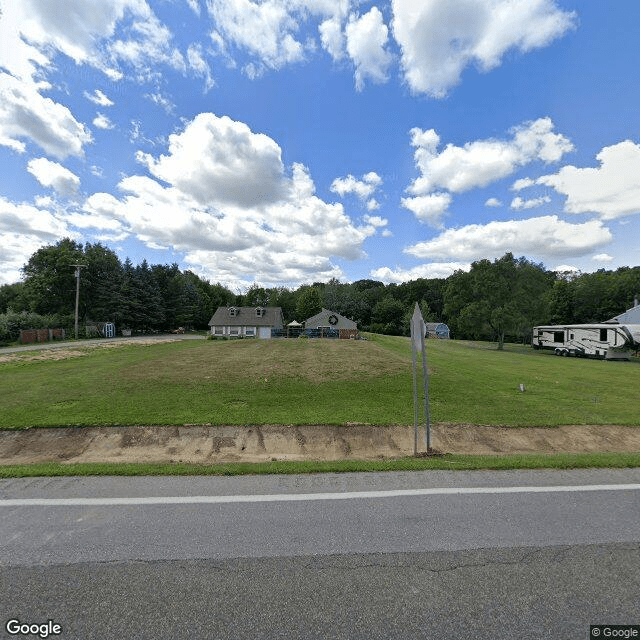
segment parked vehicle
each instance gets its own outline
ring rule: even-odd
[[[600,324],[534,326],[532,344],[534,349],[553,349],[556,355],[563,356],[590,357],[617,360],[627,359],[640,348],[640,325],[623,325],[608,323]]]

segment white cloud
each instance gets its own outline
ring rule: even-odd
[[[113,124],[108,117],[103,114],[100,113],[94,118],[93,123],[94,126],[100,129],[107,130],[115,128]]]
[[[250,0],[209,0],[207,4],[208,10],[216,26],[218,35],[238,47],[245,49],[258,58],[260,64],[272,69],[277,69],[285,65],[303,60],[304,48],[303,44],[295,39],[294,35],[298,28],[298,23],[295,17],[295,13],[287,3],[277,0],[267,0],[261,3],[257,3]],[[251,75],[259,75],[260,67],[253,65],[247,69]]]
[[[26,148],[24,140],[31,140],[49,154],[59,159],[63,159],[69,156],[83,156],[83,145],[92,142],[91,135],[84,125],[77,121],[68,108],[41,95],[40,91],[48,86],[35,84],[29,80],[22,81],[0,71],[0,144],[7,146],[18,152],[24,152]]]
[[[425,131],[415,128],[411,130],[412,144],[416,149],[414,155],[416,164],[422,175],[407,189],[411,194],[422,195],[440,188],[456,193],[463,192],[476,187],[482,187],[508,176],[520,167],[537,160],[547,163],[559,161],[563,155],[573,149],[571,142],[564,136],[553,132],[554,124],[549,117],[521,124],[511,130],[512,137],[506,140],[490,139],[468,142],[462,147],[449,144],[439,153],[438,148],[440,139],[434,130]]]
[[[74,237],[74,235],[63,221],[45,209],[38,208],[27,204],[15,204],[0,196],[0,263],[3,267],[0,271],[0,284],[17,282],[21,277],[20,270],[34,252],[44,244],[54,242],[66,236]]]
[[[140,72],[146,69],[150,63],[166,63],[178,68],[184,68],[184,62],[180,54],[171,44],[171,33],[158,19],[144,0],[66,0],[63,11],[57,3],[34,0],[25,0],[21,3],[23,14],[20,29],[25,38],[41,51],[51,48],[67,55],[77,64],[88,64],[101,70],[113,79],[120,79],[124,74],[117,68],[118,62],[130,64]]]
[[[525,210],[539,207],[552,201],[549,196],[541,196],[543,197],[534,198],[525,200],[520,197],[517,197],[512,200],[510,207],[516,210]]]
[[[14,76],[25,80],[34,76],[37,66],[48,66],[56,52],[60,52],[72,59],[77,65],[86,64],[101,70],[112,80],[121,80],[125,75],[120,67],[121,62],[129,66],[141,77],[152,75],[151,66],[158,64],[167,64],[178,70],[186,71],[183,55],[172,45],[172,33],[155,15],[145,0],[65,0],[64,4],[34,0],[11,3],[10,20],[0,20],[0,41],[10,43],[18,52],[3,65],[5,55],[0,54],[0,65],[10,70]],[[85,95],[102,106],[112,106],[105,103],[106,96],[97,90],[93,95]]]
[[[341,60],[345,54],[345,36],[342,29],[341,21],[339,16],[335,16],[322,22],[319,27],[322,46],[332,57],[336,61]]]
[[[175,105],[169,98],[158,92],[153,93],[147,94],[146,93],[144,97],[150,100],[155,104],[162,108],[168,115],[172,115],[175,110]]]
[[[332,192],[336,193],[344,198],[347,194],[354,194],[363,204],[366,200],[366,207],[368,211],[374,211],[380,208],[380,204],[372,195],[379,189],[383,182],[381,177],[375,172],[370,172],[362,176],[361,181],[350,174],[343,178],[336,178],[332,183],[330,188]]]
[[[311,35],[302,34],[305,26],[312,21],[317,25],[321,45],[336,61],[344,58],[347,42],[344,26],[355,0],[231,0],[207,0],[207,9],[215,27],[209,35],[217,50],[235,67],[235,62],[232,58],[232,48],[249,55],[251,60],[242,67],[250,78],[260,77],[266,69],[277,70],[286,65],[303,61],[307,55],[317,49],[317,43]],[[383,25],[378,22],[375,10],[367,20],[355,28],[351,44],[354,55],[361,66],[358,76],[362,82],[366,77],[376,80],[382,70],[385,56],[378,51],[380,45],[362,42],[361,34],[369,27],[371,38],[380,39]],[[359,20],[356,16],[352,16],[355,23]]]
[[[377,228],[386,226],[388,223],[388,219],[384,218],[380,216],[373,216],[366,214],[363,219],[366,223],[372,226]]]
[[[162,246],[185,252],[185,261],[196,271],[214,280],[236,285],[247,284],[255,280],[267,283],[293,283],[344,276],[331,257],[349,260],[363,257],[363,243],[385,221],[376,217],[365,218],[365,226],[355,226],[341,205],[324,202],[315,195],[315,186],[306,168],[296,163],[289,170],[282,164],[280,147],[268,136],[253,132],[243,123],[205,112],[188,123],[182,132],[169,136],[168,154],[156,158],[139,152],[138,158],[161,183],[147,176],[130,176],[120,181],[119,190],[124,194],[119,199],[105,193],[92,195],[85,203],[84,212],[118,220],[123,230],[133,234],[149,246]]]
[[[376,172],[370,172],[362,176],[361,181],[350,174],[343,178],[336,178],[332,183],[330,188],[332,192],[336,193],[342,197],[348,194],[353,194],[363,201],[371,197],[376,190],[382,185],[382,179]]]
[[[44,157],[30,160],[27,166],[27,170],[36,178],[41,185],[52,188],[61,195],[66,196],[71,196],[78,192],[80,181],[79,177],[63,166],[55,162],[50,161]]]
[[[446,262],[444,263],[432,263],[422,264],[408,269],[404,269],[399,267],[392,269],[388,267],[381,267],[370,272],[371,276],[386,283],[401,283],[406,282],[420,278],[430,279],[439,278],[447,278],[457,270],[469,271],[471,267],[471,263],[459,262]]]
[[[107,97],[100,89],[96,89],[92,95],[86,91],[84,92],[84,96],[89,100],[95,104],[105,107],[114,105],[114,102]]]
[[[215,85],[210,68],[204,57],[202,45],[197,44],[191,44],[187,51],[187,58],[189,66],[195,73],[198,76],[203,78],[205,82],[205,92],[210,90]]]
[[[578,267],[571,265],[561,264],[552,268],[551,270],[557,273],[562,274],[577,274],[581,271]]]
[[[541,177],[536,182],[552,187],[558,192],[566,196],[565,211],[572,213],[596,213],[604,219],[613,219],[639,213],[640,209],[640,145],[628,140],[603,148],[596,157],[600,164],[599,168],[577,168],[573,166],[564,166],[558,173]]]
[[[530,187],[536,184],[533,179],[526,177],[528,178],[517,179],[513,184],[511,188],[512,190],[517,191]]]
[[[455,229],[448,229],[432,240],[420,242],[405,249],[406,253],[422,259],[445,258],[471,261],[482,258],[498,258],[508,251],[515,254],[539,257],[583,256],[612,241],[612,234],[598,219],[579,224],[566,223],[555,216],[544,216],[525,220],[495,221],[484,225],[474,224]]]
[[[407,83],[414,93],[423,93],[439,98],[444,97],[450,89],[459,83],[462,72],[469,64],[474,64],[482,71],[488,71],[500,65],[503,57],[508,51],[514,49],[524,53],[547,45],[564,34],[576,24],[576,14],[559,10],[554,0],[456,0],[393,0],[393,33],[402,51],[402,65]]]
[[[388,27],[384,24],[382,15],[377,7],[373,7],[369,12],[360,17],[352,15],[346,27],[346,48],[348,53],[355,65],[356,90],[360,91],[364,88],[365,80],[369,79],[375,83],[381,83],[386,82],[388,69],[393,59],[392,54],[385,48],[388,40]]]
[[[153,175],[189,194],[201,204],[218,206],[231,205],[244,207],[257,206],[280,200],[285,197],[288,186],[281,157],[281,149],[272,139],[263,134],[254,134],[245,123],[233,121],[228,116],[218,117],[210,113],[200,113],[181,133],[169,135],[169,153],[156,159],[150,155],[139,152],[137,157]]]
[[[502,206],[502,202],[498,199],[494,197],[490,197],[492,198],[487,199],[484,204],[488,207],[500,207]]]
[[[186,0],[187,3],[194,13],[198,16],[202,15],[201,14],[199,2],[198,0]]]
[[[591,260],[603,263],[607,263],[613,261],[614,258],[610,255],[605,253],[601,253],[593,256]]]
[[[446,213],[451,202],[452,198],[450,194],[445,192],[440,192],[414,197],[401,199],[402,206],[412,211],[419,220],[435,227],[441,226],[443,217]]]

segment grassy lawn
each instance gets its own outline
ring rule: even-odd
[[[527,469],[623,468],[640,467],[640,453],[604,453],[566,454],[533,454],[494,456],[446,455],[441,457],[425,458],[408,457],[375,461],[347,460],[325,461],[275,461],[260,463],[197,464],[175,463],[171,464],[159,463],[85,463],[79,464],[41,463],[25,465],[0,466],[0,478],[51,476],[132,476],[213,475],[220,476],[286,474],[404,471],[439,470],[502,470]]]
[[[375,424],[413,424],[411,357],[408,338],[372,336],[366,341],[291,340],[184,341],[147,345],[129,345],[116,348],[73,349],[77,357],[37,360],[23,353],[0,363],[0,429],[43,426],[137,424],[344,424],[351,421]],[[503,352],[486,343],[431,340],[427,342],[432,417],[433,421],[516,426],[550,426],[562,424],[639,425],[640,363],[561,358],[525,347],[507,345]]]

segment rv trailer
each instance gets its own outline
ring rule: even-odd
[[[534,349],[546,349],[553,350],[557,356],[564,356],[588,357],[612,360],[622,360],[629,359],[633,352],[640,348],[640,325],[624,325],[609,323],[595,324],[558,325],[534,327],[532,345]]]

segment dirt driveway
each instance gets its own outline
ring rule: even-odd
[[[143,426],[31,429],[19,431],[0,431],[0,465],[54,461],[70,463],[89,462],[162,462],[176,461],[205,463],[226,462],[259,462],[273,460],[292,460],[375,459],[413,454],[413,428],[408,426],[378,426],[354,424],[342,426],[290,426],[274,425],[241,427],[200,425],[147,427]],[[432,445],[441,452],[467,454],[491,454],[583,452],[623,452],[640,451],[640,427],[600,426],[564,426],[553,428],[511,428],[470,425],[435,424],[432,431]],[[419,449],[424,450],[424,440]]]

